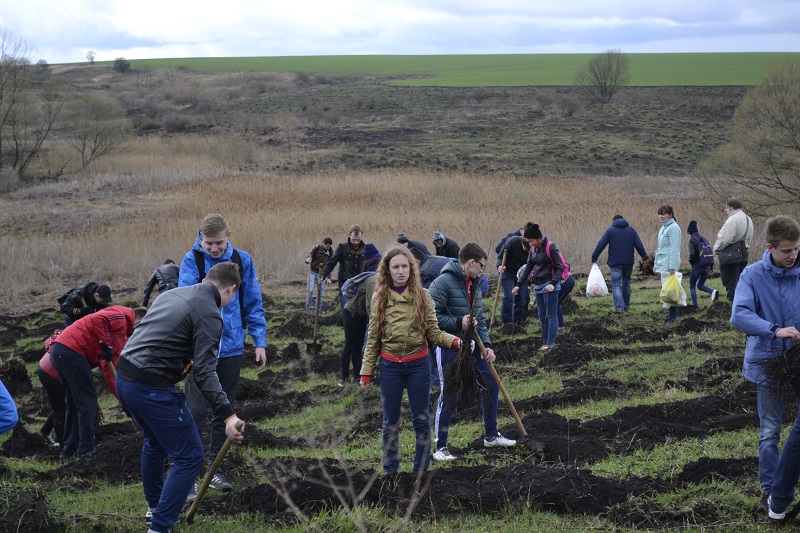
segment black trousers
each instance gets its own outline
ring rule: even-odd
[[[739,278],[742,272],[747,265],[747,262],[743,262],[719,267],[721,281],[727,292],[727,297],[730,302],[733,302],[735,294],[736,285],[738,284]]]
[[[344,335],[345,339],[341,354],[341,371],[340,378],[346,382],[350,381],[350,369],[351,363],[353,370],[353,381],[357,382],[359,380],[363,357],[363,351],[368,322],[366,317],[360,317],[352,315],[347,309],[343,309]]]
[[[242,356],[218,358],[216,370],[221,386],[226,395],[231,406],[235,408],[236,395],[240,374]],[[208,403],[191,376],[185,380],[185,394],[188,405],[199,433],[201,432],[209,407]],[[224,419],[214,414],[211,421],[211,437],[208,452],[208,463],[212,463],[221,449],[226,439]]]
[[[54,379],[46,373],[38,367],[36,373],[44,389],[50,403],[52,409],[40,431],[44,435],[49,435],[55,428],[56,438],[59,443],[63,443],[64,439],[65,417],[66,407],[63,390],[60,380]]]

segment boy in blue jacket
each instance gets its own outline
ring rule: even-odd
[[[730,323],[747,334],[743,371],[744,377],[758,386],[757,398],[760,427],[759,452],[759,475],[762,492],[762,503],[768,503],[770,518],[784,519],[786,508],[793,498],[793,491],[800,475],[800,416],[795,422],[781,454],[779,448],[782,414],[782,393],[773,391],[763,369],[763,361],[778,356],[800,340],[800,297],[800,269],[798,265],[798,248],[800,244],[800,225],[789,216],[777,216],[768,220],[766,226],[767,248],[760,261],[749,266],[744,270],[737,284]]]
[[[209,214],[203,219],[194,247],[184,255],[180,268],[179,287],[200,283],[213,266],[222,262],[233,262],[240,266],[241,286],[230,302],[222,308],[223,328],[216,370],[221,385],[231,405],[235,403],[246,336],[248,331],[255,345],[255,359],[258,364],[257,370],[263,369],[266,363],[266,324],[260,286],[252,259],[249,253],[233,247],[229,241],[231,232],[225,218],[218,214]],[[191,377],[186,380],[185,391],[187,401],[198,429],[202,429],[208,407],[206,399]],[[209,463],[213,461],[226,439],[224,420],[216,415],[212,418],[211,439],[209,450]],[[228,491],[233,488],[220,468],[210,484],[212,488]],[[196,494],[192,491],[189,500]]]

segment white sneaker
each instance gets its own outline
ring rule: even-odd
[[[713,290],[711,296],[711,301],[712,303],[715,302],[718,296],[718,290]]]
[[[770,519],[777,520],[784,520],[786,515],[786,512],[774,512],[772,511],[771,502],[771,496],[770,496],[767,501],[768,507],[768,514]]]
[[[484,446],[488,448],[489,447],[511,447],[516,445],[516,440],[510,439],[503,437],[499,432],[496,437],[489,439],[484,438]]]
[[[447,447],[443,447],[435,451],[433,455],[433,459],[439,461],[451,461],[457,458],[450,453]]]

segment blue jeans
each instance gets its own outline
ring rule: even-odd
[[[544,292],[535,294],[537,307],[542,335],[543,345],[550,346],[555,346],[556,338],[558,331],[558,312],[559,284],[553,292]]]
[[[558,324],[559,328],[564,327],[564,322],[562,310],[562,303],[566,298],[570,294],[574,288],[575,284],[575,278],[570,274],[566,280],[562,281],[561,286],[559,291],[558,302],[558,309],[557,313],[558,317]]]
[[[450,420],[457,407],[459,400],[458,396],[445,396],[444,371],[445,366],[455,358],[456,354],[453,350],[437,347],[436,354],[439,377],[440,391],[435,419],[436,443],[436,448],[439,449],[447,446]],[[480,393],[481,405],[484,423],[485,434],[487,438],[498,436],[497,424],[498,402],[499,388],[487,363],[481,356],[480,348],[476,346],[472,354],[477,368],[486,384],[487,388]]]
[[[317,285],[316,281],[320,277],[318,272],[311,271],[309,284],[307,288],[306,301],[306,310],[313,310],[313,303],[317,293]],[[319,286],[318,306],[318,310],[321,311],[324,298],[325,289],[327,284],[323,281]]]
[[[782,416],[782,395],[777,395],[770,391],[769,386],[759,385],[757,395],[757,407],[760,424],[760,433],[758,449],[759,453],[759,480],[763,493],[772,493],[779,465],[780,451],[779,445],[780,439]],[[798,424],[797,420],[791,432],[794,432]],[[788,489],[793,490],[793,486]]]
[[[60,377],[63,390],[65,407],[64,438],[60,452],[62,457],[81,456],[87,455],[94,450],[94,428],[96,415],[98,394],[95,387],[91,367],[87,359],[80,354],[61,344],[55,342],[51,349],[51,360]]]
[[[697,294],[696,290],[698,289],[709,294],[713,294],[713,289],[705,285],[708,274],[708,269],[704,266],[694,265],[690,273],[690,294],[692,301],[692,305],[697,306]]]
[[[799,415],[790,431],[774,471],[775,475],[772,483],[771,492],[773,510],[780,512],[786,509],[794,498],[794,489],[800,479],[800,417]],[[800,397],[796,397],[795,401],[800,403]],[[778,433],[781,425],[778,421]],[[759,404],[759,414],[761,414],[761,409]],[[777,442],[774,447],[777,448]]]
[[[614,304],[616,310],[621,311],[628,310],[630,306],[631,288],[630,281],[632,273],[633,265],[616,265],[611,267],[610,266],[611,274],[612,295]]]
[[[514,322],[518,324],[524,324],[526,318],[529,299],[529,289],[527,284],[523,284],[517,296],[512,295],[512,291],[516,283],[516,272],[506,270],[503,274],[501,280],[501,284],[503,291],[503,299],[501,307],[501,320],[505,323],[509,323]]]
[[[144,434],[145,439],[142,448],[142,476],[144,493],[148,506],[154,509],[151,527],[153,531],[165,532],[177,521],[185,501],[203,466],[204,452],[198,431],[183,394],[174,387],[156,387],[133,381],[128,381],[118,376],[116,380],[117,390],[121,404],[130,410],[133,418]],[[164,480],[163,475],[167,458],[174,463]]]
[[[427,470],[429,466],[431,445],[429,405],[430,397],[430,355],[407,363],[395,363],[380,357],[380,381],[383,416],[383,468],[385,472],[396,472],[400,465],[399,442],[401,407],[404,389],[407,391],[410,410],[416,437],[413,471]]]

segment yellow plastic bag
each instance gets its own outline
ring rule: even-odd
[[[660,301],[669,305],[681,305],[684,292],[680,283],[676,275],[674,274],[670,274],[663,286],[660,293]]]

